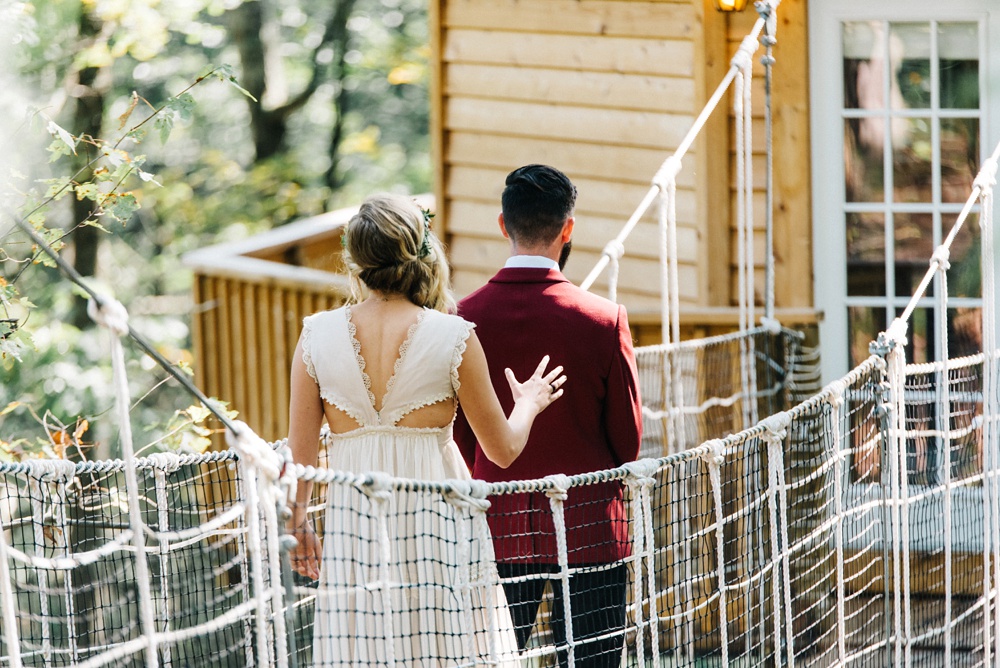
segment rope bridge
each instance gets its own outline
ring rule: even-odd
[[[500,484],[471,481],[422,482],[294,465],[283,442],[269,444],[219,412],[232,447],[211,454],[134,456],[121,339],[131,332],[123,306],[91,292],[94,319],[109,330],[123,460],[78,463],[38,460],[0,464],[0,666],[310,666],[315,636],[328,633],[333,644],[372,652],[365,665],[401,665],[418,649],[449,666],[491,665],[509,658],[496,640],[500,584],[539,588],[543,609],[520,657],[525,665],[577,664],[595,648],[621,645],[626,665],[910,666],[916,664],[993,666],[1000,655],[995,560],[1000,553],[1000,451],[992,212],[999,145],[976,179],[970,197],[906,310],[872,346],[872,355],[848,374],[802,401],[812,374],[812,353],[802,353],[801,337],[773,321],[773,289],[767,289],[763,326],[754,329],[750,195],[741,195],[741,333],[694,342],[679,342],[672,184],[688,140],[658,173],[645,208],[659,195],[664,255],[664,345],[638,349],[646,428],[642,460],[609,471]],[[940,333],[946,337],[948,249],[978,203],[981,227],[984,353],[926,364],[906,364],[904,345],[908,320],[936,276]],[[310,516],[320,534],[351,560],[331,560],[327,568],[353,568],[334,588],[293,576],[287,562],[283,514],[297,483],[310,480],[317,492]],[[622,622],[580,635],[571,621],[581,605],[571,596],[556,596],[583,577],[596,589],[622,583],[627,593]],[[773,10],[744,42],[713,102],[735,80],[746,147],[750,57],[761,29],[768,49],[773,42]],[[312,627],[319,606],[345,613],[338,624]],[[429,635],[411,624],[415,614],[453,632]],[[620,516],[599,517],[609,498],[622,500]],[[626,229],[603,262],[614,271]],[[542,569],[508,568],[519,561],[541,563]],[[748,155],[736,171],[749,177]]]

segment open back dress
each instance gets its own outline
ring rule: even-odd
[[[492,543],[485,517],[483,500],[463,492],[463,484],[437,494],[404,485],[381,491],[375,486],[333,485],[329,487],[323,535],[322,561],[314,624],[313,663],[316,667],[351,666],[517,666],[516,642],[502,587],[498,584]],[[424,308],[407,333],[379,403],[367,373],[349,306],[311,315],[305,318],[301,341],[305,366],[319,388],[323,400],[356,420],[358,428],[332,436],[328,457],[330,468],[357,473],[382,472],[390,476],[424,481],[469,480],[469,472],[452,436],[452,423],[439,428],[416,428],[397,425],[409,412],[444,401],[455,401],[460,384],[458,371],[473,324],[455,316]]]

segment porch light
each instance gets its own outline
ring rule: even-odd
[[[723,12],[736,12],[743,11],[747,4],[747,0],[714,0],[714,5],[717,10]]]

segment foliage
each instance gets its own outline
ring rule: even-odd
[[[74,444],[101,443],[97,456],[112,456],[113,427],[105,417],[113,405],[105,332],[75,329],[66,320],[76,294],[38,247],[9,222],[11,214],[23,218],[64,257],[72,257],[72,235],[82,224],[102,231],[98,273],[87,283],[121,300],[133,315],[131,322],[170,360],[191,367],[187,298],[191,279],[180,263],[182,253],[218,241],[241,238],[276,225],[355,202],[373,190],[426,191],[430,186],[427,128],[427,33],[422,0],[359,0],[348,23],[350,52],[343,54],[346,67],[339,80],[327,80],[289,120],[287,150],[263,161],[255,161],[249,127],[249,95],[240,82],[239,55],[227,30],[227,15],[240,0],[190,0],[181,4],[151,0],[54,0],[44,3],[0,3],[0,41],[14,45],[0,55],[19,78],[0,80],[9,94],[0,103],[0,156],[0,193],[0,457],[55,451],[65,433]],[[203,445],[205,422],[188,406],[190,399],[146,355],[126,345],[136,436],[166,448],[165,435],[176,432],[175,443]],[[266,2],[271,52],[280,55],[285,88],[298,91],[310,79],[309,48],[331,4],[317,0],[246,0]],[[82,93],[76,77],[86,68],[94,69],[103,95],[103,138],[80,132],[72,125],[74,102]],[[326,145],[336,118],[329,105],[337,92],[346,92],[349,102],[337,157],[315,148]],[[92,202],[94,214],[75,221],[70,202]],[[335,164],[341,186],[332,192],[323,175]],[[88,38],[80,27],[88,20],[101,28]],[[80,158],[94,168],[92,176],[75,168]],[[226,85],[201,85],[206,72]]]

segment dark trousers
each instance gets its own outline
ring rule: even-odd
[[[582,571],[570,576],[569,582],[575,665],[584,668],[617,668],[620,664],[626,621],[627,567],[623,565],[609,567],[596,564],[588,566],[574,564],[573,569]],[[558,651],[559,666],[568,666],[563,585],[558,575],[558,566],[549,564],[519,564],[499,563],[498,568],[513,621],[519,649],[523,650],[530,636],[546,584],[551,582],[554,598],[550,624]],[[529,577],[526,581],[505,582],[509,578]],[[594,637],[613,633],[612,637],[588,641]]]

